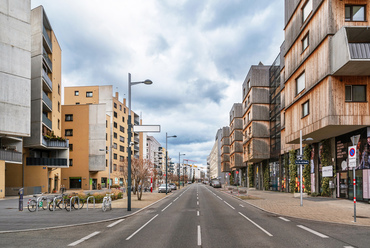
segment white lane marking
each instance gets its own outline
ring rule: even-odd
[[[158,216],[158,214],[156,215],[151,219],[147,222],[141,227],[131,235],[127,238],[125,239],[128,240],[130,239],[136,234],[147,225]]]
[[[241,204],[239,204],[239,206],[244,208],[245,207]]]
[[[273,235],[271,234],[256,223],[241,213],[239,211],[239,214],[243,216],[243,217],[249,221],[257,227],[264,232],[269,236],[272,237]]]
[[[300,225],[296,225],[299,227],[318,236],[322,238],[329,238],[329,237],[323,234],[313,230],[307,227]]]
[[[101,232],[95,232],[91,234],[86,236],[83,238],[68,245],[69,246],[75,246],[81,243],[94,236],[95,236]]]
[[[199,201],[197,201],[197,205],[199,205]]]
[[[198,246],[201,246],[201,229],[199,224],[198,227]]]
[[[197,216],[199,216],[199,211],[197,211]]]
[[[199,200],[199,197],[197,197],[197,200]]]
[[[221,201],[222,199],[222,198],[218,196],[217,196]]]
[[[228,205],[230,208],[235,209],[235,208],[225,201],[223,202]]]
[[[114,226],[118,224],[124,220],[125,219],[121,219],[107,226],[108,228],[109,226],[109,228]]]
[[[172,206],[172,202],[168,205],[163,209],[162,208],[162,212],[166,210],[171,204]]]
[[[180,198],[178,197],[172,202],[174,202]]]
[[[355,248],[352,246],[344,246],[344,248]]]
[[[277,217],[280,219],[287,222],[289,222],[291,221],[283,217]]]

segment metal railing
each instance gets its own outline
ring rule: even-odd
[[[57,147],[68,148],[69,146],[69,141],[68,139],[64,141],[62,140],[51,140],[45,139],[43,136],[42,139],[42,144],[48,147]]]
[[[45,81],[52,91],[52,82],[47,74],[43,68],[42,70],[42,76]]]
[[[50,39],[49,35],[48,35],[46,30],[44,26],[43,28],[43,35],[46,41],[46,42],[48,45],[50,49],[51,52],[52,50],[52,43]]]
[[[43,90],[43,94],[42,99],[51,111],[52,111],[52,102],[45,92]]]
[[[87,199],[87,210],[88,212],[89,200],[91,197],[93,200],[93,202],[94,206],[93,204],[95,210],[95,200],[94,196],[89,196]]]
[[[51,131],[52,127],[52,121],[46,117],[43,113],[42,117],[42,121]]]
[[[0,160],[8,161],[13,162],[22,162],[22,153],[20,152],[13,151],[9,150],[5,150],[1,149],[0,152]]]
[[[50,70],[51,72],[52,70],[52,63],[49,57],[48,58],[48,54],[46,50],[45,49],[44,47],[43,49],[43,58],[45,59],[46,63]]]

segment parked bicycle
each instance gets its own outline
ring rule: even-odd
[[[27,207],[30,212],[33,212],[37,210],[35,209],[40,209],[47,210],[48,206],[47,201],[48,201],[47,197],[42,194],[37,195],[36,193],[34,196],[33,194],[33,199],[29,199],[28,204],[27,202]],[[38,206],[36,205],[39,204]]]
[[[68,196],[70,197],[65,200],[65,208],[68,212],[69,211],[73,209],[77,210],[82,209],[84,205],[84,201],[79,199],[77,196],[77,200],[76,202],[76,198],[73,198],[71,202],[71,198],[74,196]]]
[[[102,209],[104,213],[109,207],[109,210],[113,209],[112,208],[111,204],[112,200],[111,195],[113,194],[105,194],[107,195],[103,198]]]
[[[50,201],[49,204],[49,210],[52,211],[54,210],[54,200],[55,198],[55,209],[58,208],[61,210],[65,207],[65,203],[67,200],[65,198],[66,195],[64,194],[61,195],[54,198],[53,199],[53,201]]]

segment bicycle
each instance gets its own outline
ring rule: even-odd
[[[35,209],[42,208],[43,210],[47,210],[48,206],[47,201],[48,200],[43,194],[39,195],[35,195],[37,194],[33,195],[34,199],[29,199],[28,204],[27,202],[27,207],[30,212],[33,212],[37,210]],[[40,197],[41,197],[41,199],[38,203],[39,205],[37,206],[37,202]]]
[[[112,208],[111,203],[112,201],[111,194],[105,194],[107,195],[103,198],[102,209],[104,213],[107,209],[108,207],[110,211]]]
[[[57,207],[61,210],[62,210],[64,206],[62,205],[65,205],[65,199],[64,199],[66,195],[64,194],[61,195],[56,197],[55,197],[49,204],[49,210],[52,211],[54,210],[54,200],[55,198],[55,208],[57,208]]]
[[[72,210],[72,208],[76,210],[82,209],[84,205],[84,201],[79,199],[79,201],[77,204],[75,199],[74,198],[72,202],[71,200],[72,196],[69,196],[69,199],[65,200],[65,207],[66,211],[68,211]]]

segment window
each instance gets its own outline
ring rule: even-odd
[[[365,5],[346,5],[345,8],[345,21],[365,21]]]
[[[120,109],[121,112],[122,110],[122,105],[119,105]]]
[[[117,108],[117,103],[114,103],[114,108],[118,109]]]
[[[252,130],[252,126],[250,126],[249,129],[249,134],[251,135]]]
[[[90,92],[86,92],[86,97],[93,97],[93,92],[89,91]]]
[[[251,115],[249,111],[247,115],[248,115],[248,123],[251,119]]]
[[[248,96],[247,102],[249,105],[250,101],[250,96]]]
[[[113,158],[116,159],[117,159],[117,154],[116,153],[112,154],[114,155]]]
[[[248,85],[248,89],[252,88],[251,87],[250,79],[247,84]]]
[[[308,115],[309,113],[309,101],[306,101],[306,102],[302,104],[302,118]]]
[[[312,11],[312,0],[308,0],[305,4],[303,8],[302,9],[302,13],[303,21],[304,23]]]
[[[120,162],[124,162],[124,157],[122,156],[120,156]]]
[[[58,118],[58,127],[56,128],[60,129],[60,120]]]
[[[108,135],[106,132],[106,142],[108,139],[108,137],[107,139]]]
[[[106,167],[108,167],[108,160],[106,158]]]
[[[114,143],[113,145],[114,149],[117,149],[117,143]]]
[[[123,126],[120,126],[120,131],[124,133],[125,131]]]
[[[123,172],[123,166],[120,166],[119,169],[120,172]]]
[[[122,118],[122,122],[124,123],[125,122],[125,118],[123,116]]]
[[[305,72],[303,72],[296,80],[296,95],[297,95],[302,91],[305,89]]]
[[[107,145],[105,149],[106,153],[107,155],[108,153],[108,147]]]
[[[65,136],[73,136],[73,129],[66,129],[65,132]]]
[[[126,108],[124,108],[124,113],[126,113]]]
[[[114,112],[114,117],[117,118],[117,112]]]
[[[69,151],[73,151],[73,144],[69,144]]]
[[[58,100],[58,112],[60,112],[60,102]]]
[[[65,117],[65,121],[73,121],[73,114],[66,114]]]
[[[366,85],[346,85],[345,88],[345,101],[350,102],[365,102],[366,100]]]
[[[115,137],[113,138],[117,138],[117,133],[114,132],[113,136]]]
[[[120,146],[120,151],[123,152],[124,152],[124,146]]]
[[[124,142],[124,137],[122,136],[120,136],[120,141],[123,142]]]
[[[80,102],[76,102],[76,105],[80,105]]]
[[[302,40],[302,52],[308,47],[309,43],[309,34],[308,32]]]
[[[79,96],[79,91],[75,91],[74,94],[75,96]]]
[[[114,128],[117,128],[117,124],[118,123],[114,122]]]
[[[117,164],[113,164],[113,170],[116,171],[117,171]]]
[[[69,166],[72,167],[73,165],[73,159],[69,159]]]
[[[106,119],[106,129],[108,126],[108,121]]]

